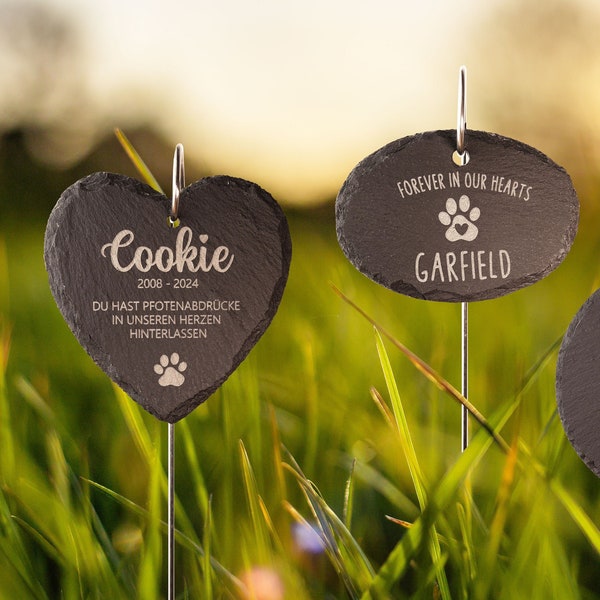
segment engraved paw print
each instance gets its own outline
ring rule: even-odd
[[[159,358],[159,363],[154,365],[154,370],[156,374],[160,375],[158,382],[160,386],[164,387],[171,386],[180,387],[186,379],[182,373],[187,369],[187,363],[180,360],[178,353],[172,353],[170,357],[164,354]]]
[[[448,227],[446,231],[445,236],[451,243],[459,240],[471,241],[475,240],[478,234],[478,229],[474,222],[478,220],[480,216],[480,209],[476,207],[470,208],[470,200],[468,196],[462,195],[459,199],[458,203],[452,198],[448,198],[446,202],[446,210],[439,213],[438,217],[441,224]]]

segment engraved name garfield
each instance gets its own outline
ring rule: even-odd
[[[109,257],[113,267],[120,272],[127,272],[134,268],[142,272],[147,272],[154,266],[161,272],[170,272],[174,267],[179,274],[186,269],[192,273],[215,271],[222,273],[227,272],[233,264],[234,256],[228,247],[223,245],[217,246],[211,253],[205,245],[208,240],[208,235],[202,234],[198,236],[202,246],[192,246],[193,234],[190,227],[182,227],[177,236],[174,249],[167,246],[161,246],[155,251],[145,246],[138,246],[134,252],[123,250],[133,245],[135,237],[131,230],[125,229],[116,234],[112,242],[103,245],[100,251],[103,257]]]

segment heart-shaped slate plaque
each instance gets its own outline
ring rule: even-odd
[[[600,478],[600,290],[597,290],[582,306],[570,324],[562,342],[558,357],[556,372],[556,389],[558,410],[566,435],[579,456],[596,475]]]
[[[51,214],[46,230],[44,255],[52,293],[61,312],[79,342],[99,366],[140,405],[161,420],[175,423],[209,397],[240,364],[273,320],[283,294],[291,258],[291,240],[285,215],[273,198],[256,184],[240,179],[223,176],[201,179],[180,192],[179,227],[168,226],[170,200],[140,182],[126,176],[97,172],[66,189]]]
[[[547,275],[560,264],[570,249],[577,229],[579,203],[567,172],[536,149],[511,139],[487,132],[469,131],[467,137],[469,163],[458,168],[451,158],[456,145],[456,130],[423,133],[394,141],[364,159],[353,169],[340,191],[336,203],[336,217],[338,240],[348,259],[364,274],[385,287],[416,298],[452,302],[481,300],[498,297],[536,282]]]

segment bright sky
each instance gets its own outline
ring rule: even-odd
[[[124,128],[133,116],[150,119],[174,143],[181,140],[188,156],[197,156],[210,170],[254,180],[283,201],[311,201],[333,196],[357,161],[391,140],[420,131],[455,127],[458,67],[468,65],[469,116],[477,120],[477,70],[481,64],[478,45],[485,37],[480,24],[504,1],[458,0],[262,0],[223,0],[208,2],[185,0],[43,0],[72,15],[81,31],[90,64],[87,74],[95,102],[112,118],[122,116]],[[485,122],[468,122],[476,128],[486,129]]]

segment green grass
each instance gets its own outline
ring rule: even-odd
[[[584,198],[580,234],[566,262],[544,281],[506,297],[470,306],[470,401],[477,412],[469,451],[460,454],[460,330],[459,306],[416,301],[382,289],[356,272],[337,247],[331,213],[289,213],[294,250],[290,277],[279,312],[256,348],[216,394],[176,426],[177,590],[180,598],[261,598],[259,584],[268,579],[287,598],[600,599],[600,484],[581,462],[566,440],[555,409],[554,372],[558,342],[573,315],[598,283],[599,218],[589,198]],[[166,586],[166,425],[154,420],[107,380],[72,337],[53,303],[42,264],[43,230],[25,225],[3,231],[0,250],[0,599],[164,598]]]

